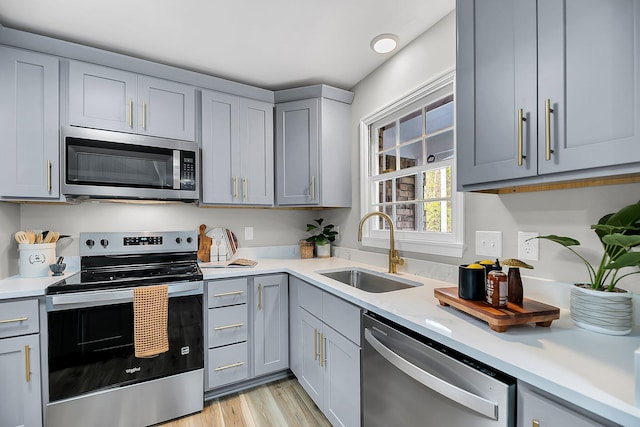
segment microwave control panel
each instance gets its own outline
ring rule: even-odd
[[[195,159],[196,153],[195,152],[187,151],[181,151],[181,166],[180,189],[183,190],[196,190],[196,157]]]

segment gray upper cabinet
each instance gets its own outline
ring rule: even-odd
[[[212,91],[202,91],[202,134],[203,204],[227,204],[274,205],[273,129],[273,105],[268,103]]]
[[[306,206],[347,207],[351,206],[351,152],[350,105],[353,93],[322,85],[318,85],[276,92],[276,204],[282,206]]]
[[[636,71],[640,66],[640,1],[613,2],[604,0],[549,0],[513,2],[506,0],[457,0],[458,53],[457,74],[457,148],[459,189],[482,189],[521,184],[549,182],[626,173],[633,163],[640,162],[640,88]]]
[[[0,197],[35,199],[59,199],[59,156],[58,152],[59,106],[59,67],[57,58],[23,50],[0,47],[0,127],[3,133],[3,153],[0,170]]]
[[[71,125],[124,132],[151,135],[161,137],[195,141],[195,87],[165,80],[148,77],[116,69],[71,60],[69,64],[68,95],[68,121]]]

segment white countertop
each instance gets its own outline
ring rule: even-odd
[[[395,322],[464,353],[474,358],[590,411],[625,426],[640,425],[640,408],[635,406],[634,385],[634,350],[640,347],[640,331],[636,329],[628,336],[610,336],[583,330],[574,326],[567,309],[563,309],[556,296],[544,290],[540,284],[531,285],[524,278],[525,296],[534,299],[561,307],[561,317],[548,328],[525,325],[513,327],[502,333],[493,332],[487,324],[452,308],[440,306],[433,293],[434,288],[455,286],[449,283],[409,274],[399,274],[403,278],[423,284],[419,287],[386,293],[368,293],[322,276],[317,271],[357,266],[383,273],[386,269],[339,258],[319,259],[261,259],[254,268],[203,268],[204,280],[275,273],[289,273],[362,307],[377,313]],[[0,300],[5,299],[43,296],[45,288],[60,278],[49,277],[38,279],[12,278],[0,281]]]

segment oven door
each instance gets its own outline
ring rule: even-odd
[[[109,291],[95,291],[47,296],[48,319],[48,344],[49,398],[50,402],[73,397],[99,390],[141,382],[203,368],[203,330],[202,281],[169,284],[168,327],[169,351],[152,358],[138,358],[134,357],[133,312],[133,289],[124,289]]]

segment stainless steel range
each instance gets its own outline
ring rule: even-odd
[[[197,231],[172,232],[80,233],[80,273],[48,287],[46,294],[48,343],[48,402],[46,406],[46,425],[50,427],[78,425],[87,426],[146,426],[202,410],[203,406],[203,289],[202,274],[197,264]],[[168,285],[168,330],[169,350],[151,358],[136,358],[134,351],[133,295],[135,287],[161,284]]]

